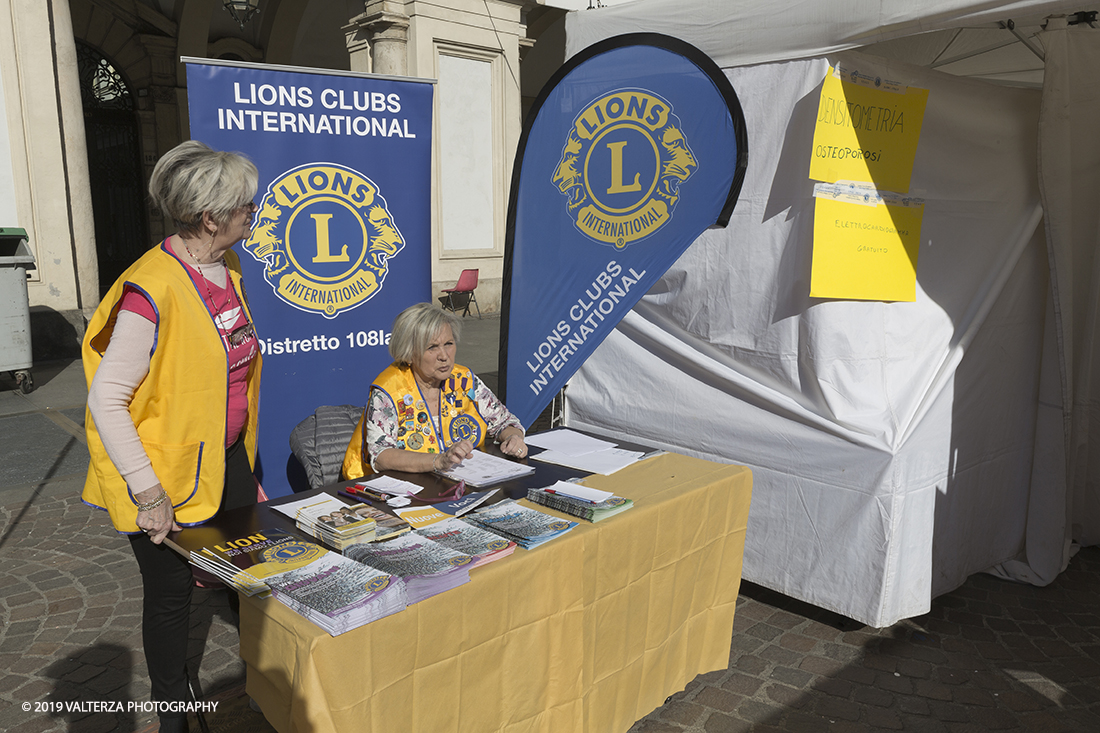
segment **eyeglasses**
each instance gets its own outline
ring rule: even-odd
[[[246,209],[249,214],[254,214],[259,211],[259,207],[254,201],[250,201],[236,208],[239,209]]]
[[[440,493],[437,497],[431,498],[410,494],[409,497],[425,503],[438,503],[446,501],[455,501],[462,498],[465,494],[466,485],[464,480],[460,480],[459,482],[448,489]]]
[[[254,328],[251,322],[248,322],[244,325],[239,327],[226,335],[226,339],[231,347],[236,348],[243,345],[254,336]]]

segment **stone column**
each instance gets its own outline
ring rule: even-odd
[[[351,70],[366,71],[383,75],[405,76],[408,72],[407,53],[408,33],[410,20],[404,11],[404,4],[398,0],[370,0],[366,4],[364,13],[350,20],[350,24],[344,28],[351,61]]]
[[[99,302],[99,275],[85,133],[73,27],[69,3],[52,3],[53,31],[57,62],[57,81],[59,92],[60,112],[63,123],[66,173],[69,198],[74,261],[77,277],[79,298],[78,303],[83,318],[90,318]],[[78,341],[84,334],[82,321],[77,329]],[[75,320],[72,313],[67,319]]]

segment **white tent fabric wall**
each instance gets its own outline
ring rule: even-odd
[[[1034,91],[1004,89],[847,53],[839,58],[862,71],[930,90],[911,192],[926,199],[916,303],[825,301],[808,298],[814,204],[808,167],[819,89],[830,62],[820,59],[726,70],[745,110],[751,158],[744,188],[728,228],[708,231],[679,260],[574,377],[567,391],[567,423],[752,466],[755,487],[743,569],[745,578],[878,627],[925,611],[933,595],[951,589],[972,572],[1017,555],[1022,547],[1035,421],[1047,275],[1034,173],[1039,95]]]
[[[1097,32],[1074,30],[1044,34],[1070,40],[1050,41],[1043,104],[1042,182],[1053,277],[1040,219],[1037,164],[1039,94],[962,80],[870,57],[846,56],[932,90],[912,182],[914,195],[926,197],[916,304],[810,300],[808,294],[813,208],[807,172],[818,86],[828,65],[824,58],[726,69],[748,118],[750,165],[744,190],[728,229],[705,232],[579,371],[566,391],[568,424],[622,437],[635,435],[680,451],[752,465],[756,483],[744,565],[746,578],[874,626],[925,612],[933,597],[957,587],[970,574],[996,565],[1004,575],[1039,584],[1050,582],[1065,566],[1071,538],[1090,544],[1100,541],[1100,449],[1090,449],[1090,432],[1100,430],[1100,388],[1094,379],[1100,258],[1096,253],[1100,165],[1089,125],[1096,117]],[[689,8],[647,1],[567,18],[568,56],[599,38],[631,31],[670,32],[700,46],[724,66],[795,57],[854,45],[848,35],[865,38],[874,22],[862,10],[844,27],[832,23],[794,48],[747,3],[716,4],[689,0]],[[948,27],[977,4],[952,2],[910,11],[890,28]],[[989,18],[1067,9],[1064,3],[1014,3],[988,12]],[[721,48],[720,28],[739,34]]]
[[[1066,535],[1086,546],[1100,543],[1100,204],[1100,147],[1097,143],[1096,122],[1100,115],[1100,31],[1068,30],[1045,33],[1042,38],[1047,55],[1040,130],[1040,178],[1050,248],[1064,377],[1061,403],[1071,407],[1064,412],[1068,447],[1068,495],[1061,499],[1066,514],[1056,517],[1068,525]]]

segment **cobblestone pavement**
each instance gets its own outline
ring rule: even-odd
[[[927,733],[1003,730],[1082,733],[1100,730],[1100,546],[1083,549],[1053,584],[1045,588],[1014,584],[985,575],[973,575],[960,589],[934,600],[929,614],[876,630],[748,583],[743,584],[736,614],[729,669],[702,675],[631,729],[635,733],[774,731],[816,733],[820,731],[916,731]]]
[[[633,733],[757,731],[1068,731],[1100,731],[1100,547],[1082,549],[1055,583],[1045,588],[1017,585],[979,574],[955,591],[934,601],[930,614],[875,630],[747,583],[742,585],[728,669],[700,676],[632,728]],[[84,397],[78,363],[49,365],[34,372],[40,389],[24,397],[0,376],[0,443],[5,447],[0,479],[0,732],[17,733],[48,731],[150,731],[156,728],[154,715],[140,711],[89,712],[89,703],[115,701],[125,705],[149,699],[140,635],[140,581],[127,541],[112,531],[103,513],[84,506],[77,498],[87,460],[82,431]],[[238,656],[237,633],[223,591],[196,590],[191,633],[191,668],[204,694],[224,701],[208,719],[213,730],[237,733],[272,729],[243,700],[244,668]],[[33,709],[69,703],[84,704],[84,713]]]
[[[21,395],[7,375],[0,376],[0,592],[0,731],[15,733],[46,731],[137,731],[156,726],[155,715],[134,709],[120,714],[44,711],[73,703],[118,702],[124,705],[150,699],[140,633],[141,594],[138,570],[127,540],[112,530],[105,513],[85,506],[78,498],[88,463],[83,430],[86,394],[80,361],[47,364],[33,369],[38,388],[29,395]],[[204,692],[213,693],[244,684],[244,666],[238,655],[238,637],[224,592],[197,589],[193,599],[190,662]],[[239,717],[242,726],[260,717],[246,709]]]

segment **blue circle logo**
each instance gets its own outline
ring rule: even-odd
[[[451,420],[449,428],[451,443],[463,440],[468,440],[475,446],[479,445],[481,441],[481,428],[477,421],[468,415],[460,414]]]

